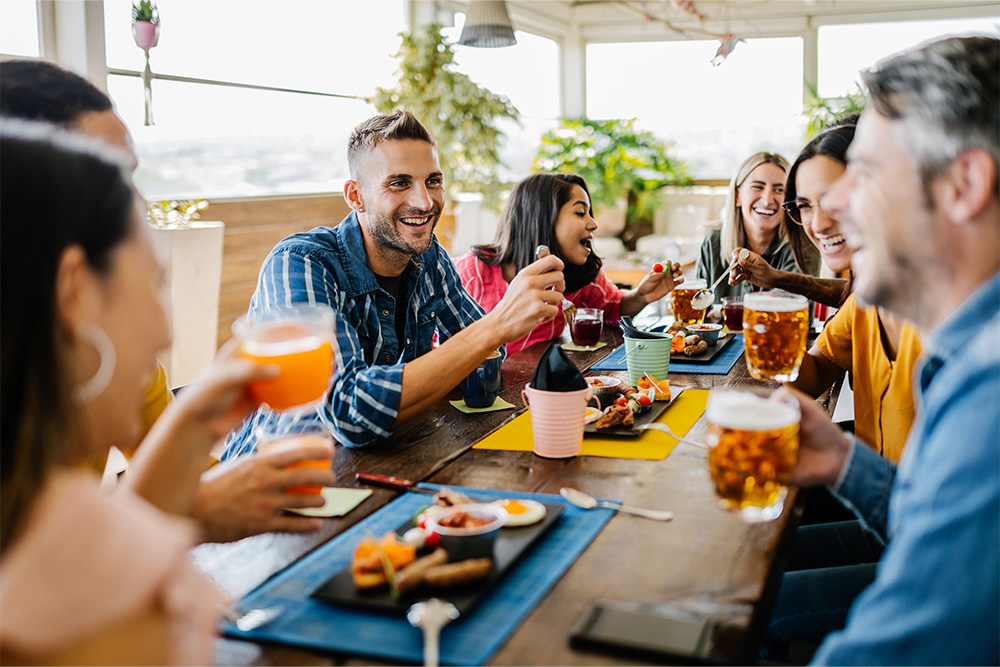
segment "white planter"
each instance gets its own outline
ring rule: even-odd
[[[194,222],[189,229],[170,229],[152,228],[154,249],[166,272],[162,296],[172,327],[172,346],[159,356],[166,370],[170,387],[189,383],[214,357],[216,352],[224,229],[224,223],[216,221]]]

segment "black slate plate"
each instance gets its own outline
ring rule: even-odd
[[[620,438],[638,438],[643,432],[636,427],[655,421],[678,397],[683,392],[683,388],[671,387],[671,401],[657,401],[652,403],[650,410],[635,416],[633,424],[628,426],[621,425],[598,430],[594,428],[594,423],[586,424],[584,431],[585,436]]]
[[[686,363],[704,364],[710,362],[725,348],[732,343],[738,334],[728,333],[724,338],[720,338],[716,344],[708,347],[706,351],[702,353],[688,357],[680,353],[671,353],[671,365],[675,362]],[[665,330],[667,327],[653,327],[652,331],[659,329]]]
[[[546,515],[540,522],[530,526],[503,528],[499,531],[494,550],[494,570],[488,579],[460,588],[451,588],[432,592],[425,589],[414,590],[394,602],[387,587],[371,591],[359,591],[355,586],[348,567],[343,569],[312,593],[313,597],[339,605],[374,611],[403,615],[415,602],[435,596],[448,600],[463,614],[481,600],[519,557],[557,520],[564,510],[564,505],[543,503],[546,509]],[[396,532],[401,535],[416,524],[411,520],[399,527]],[[426,551],[417,554],[425,555]]]

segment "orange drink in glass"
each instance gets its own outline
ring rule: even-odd
[[[286,466],[286,470],[309,468],[327,470],[331,468],[334,455],[334,443],[331,433],[312,420],[298,421],[290,423],[279,415],[274,415],[272,421],[258,428],[256,432],[257,440],[257,453],[262,454],[293,450],[305,446],[321,445],[329,451],[329,456],[324,458],[303,460]],[[286,493],[299,494],[322,495],[323,486],[310,485],[287,487]]]
[[[328,389],[333,368],[333,311],[327,306],[302,304],[258,314],[250,314],[237,320],[233,328],[240,341],[240,355],[258,362],[276,365],[281,369],[279,375],[273,379],[251,383],[249,389],[254,398],[274,411],[301,410],[310,411],[323,397]]]

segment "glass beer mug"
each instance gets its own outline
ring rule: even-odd
[[[709,425],[707,441],[709,448],[708,462],[711,476],[721,508],[739,511],[742,520],[749,522],[761,522],[777,518],[781,513],[798,452],[800,412],[797,402],[790,396],[780,400],[770,400],[750,392],[724,391],[710,394],[705,414]]]
[[[802,296],[783,292],[759,292],[746,294],[743,299],[743,327],[746,362],[750,375],[756,379],[766,381],[788,382],[796,379],[806,348],[808,329],[808,299]]]

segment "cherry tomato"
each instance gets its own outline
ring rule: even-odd
[[[627,398],[623,396],[621,396],[615,401],[615,405],[620,406],[626,406],[627,404]]]
[[[440,536],[436,532],[430,531],[425,531],[425,547],[430,548],[438,548],[441,544]]]
[[[641,406],[647,407],[651,404],[651,400],[648,395],[644,394],[640,394],[638,397],[638,401]]]
[[[664,271],[664,265],[660,263],[655,263],[653,266],[653,272],[656,273],[663,273]]]

